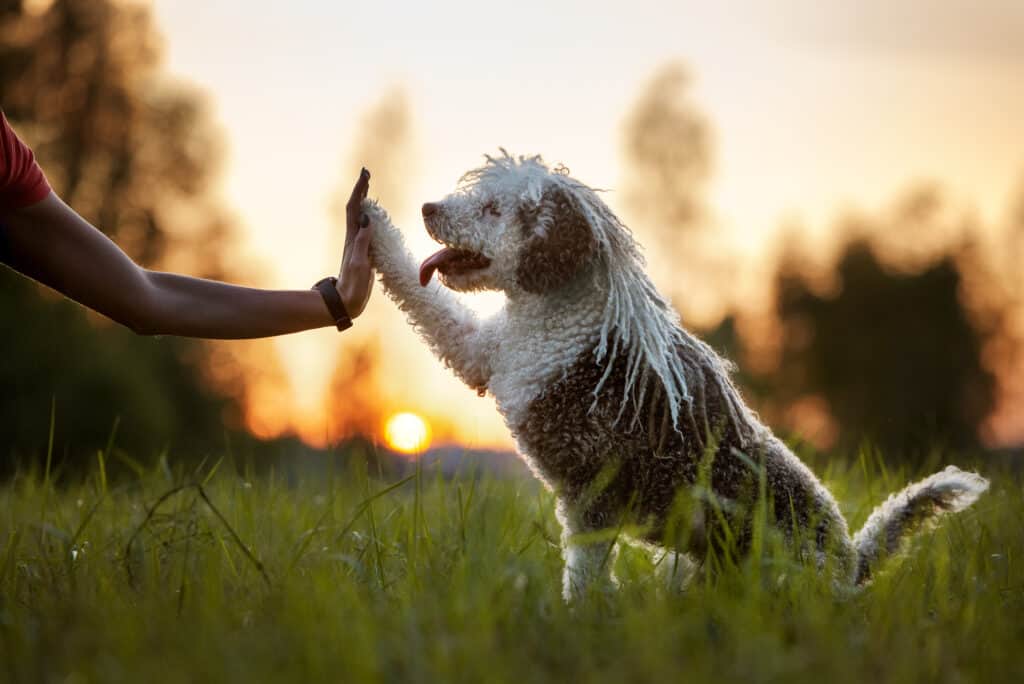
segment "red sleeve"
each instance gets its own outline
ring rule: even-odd
[[[51,189],[30,148],[19,139],[10,126],[4,114],[0,110],[0,214],[25,207],[40,201],[48,195]]]

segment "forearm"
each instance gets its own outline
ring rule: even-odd
[[[139,267],[112,242],[52,195],[37,205],[2,217],[9,250],[8,258],[11,266],[76,301],[142,334],[162,334],[226,339],[258,337],[289,333],[333,324],[319,293],[312,291],[284,291],[260,290],[173,274],[148,271]]]
[[[225,339],[241,339],[273,336],[334,325],[319,292],[311,290],[261,290],[162,272],[146,272],[148,294],[145,307],[137,311],[136,319],[131,327],[141,334],[153,334]]]

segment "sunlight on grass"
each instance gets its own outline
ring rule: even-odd
[[[78,483],[51,483],[42,475],[22,473],[0,491],[0,678],[9,681],[653,681],[993,681],[1018,681],[1024,673],[1019,647],[1024,637],[1024,566],[1019,561],[1024,523],[1020,476],[1005,469],[989,473],[994,487],[977,505],[919,538],[908,557],[889,564],[869,590],[838,600],[818,576],[768,544],[763,554],[677,594],[656,581],[655,558],[627,546],[614,563],[622,587],[569,610],[560,599],[561,556],[552,497],[533,482],[470,477],[446,479],[428,468],[391,483],[368,477],[362,458],[350,452],[308,477],[235,470],[230,461],[187,475],[164,463],[139,477],[117,479],[109,470]],[[825,477],[838,491],[854,529],[903,475],[886,475],[865,463],[828,468]]]

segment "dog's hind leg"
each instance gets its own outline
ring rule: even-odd
[[[619,585],[612,572],[617,553],[617,541],[614,529],[600,529],[586,524],[576,516],[565,502],[560,501],[556,510],[556,514],[562,526],[562,551],[565,564],[563,572],[563,597],[566,602],[572,603],[584,598],[590,590],[610,591]]]
[[[696,563],[686,554],[673,551],[661,551],[655,559],[658,573],[664,584],[671,592],[681,593],[692,583],[700,571],[700,565]]]

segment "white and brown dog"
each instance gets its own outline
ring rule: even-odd
[[[513,157],[504,153],[464,176],[456,192],[439,202],[422,205],[426,231],[445,247],[418,266],[384,211],[371,201],[363,205],[375,227],[371,254],[383,285],[438,357],[473,389],[492,393],[531,470],[558,495],[557,515],[563,527],[563,594],[569,601],[593,582],[610,581],[610,557],[618,535],[601,532],[627,529],[635,540],[681,554],[695,562],[750,550],[757,504],[798,555],[830,573],[840,587],[867,582],[876,563],[899,549],[904,538],[942,513],[968,507],[989,485],[982,477],[950,467],[894,495],[872,514],[861,531],[851,538],[836,501],[806,466],[747,408],[729,377],[729,363],[680,326],[677,316],[646,275],[642,255],[630,233],[592,189],[534,157]],[[506,306],[491,319],[480,321],[451,291],[498,290],[506,293]],[[447,289],[428,286],[436,270]]]

